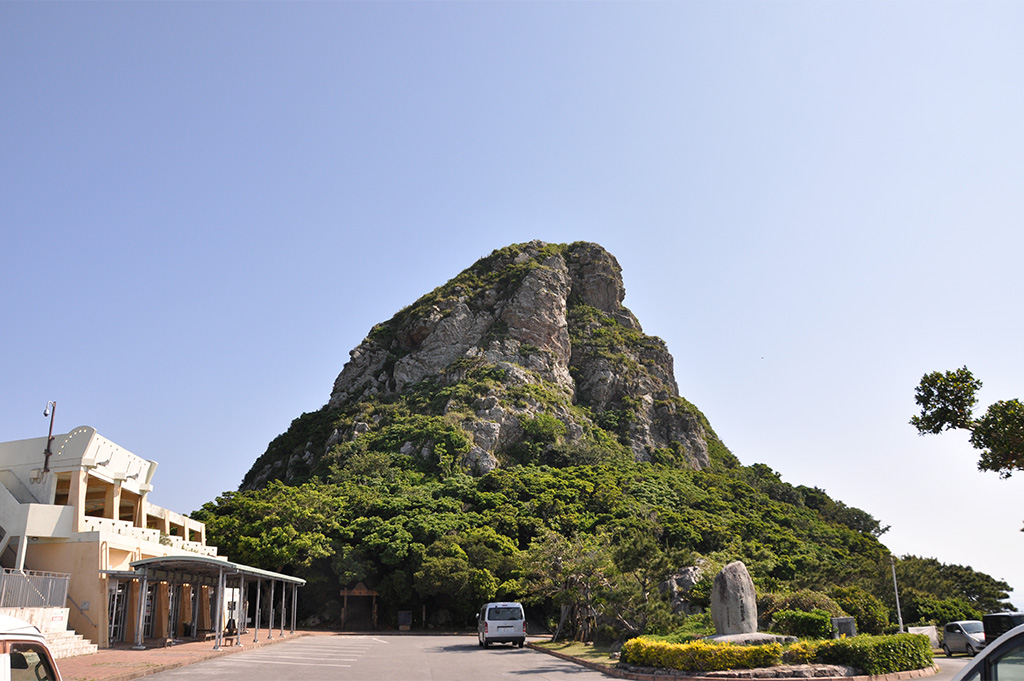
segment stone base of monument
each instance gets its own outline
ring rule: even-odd
[[[859,673],[855,668],[839,665],[792,665],[788,666],[708,672],[702,674],[703,678],[730,679],[836,679],[855,676]]]
[[[754,633],[726,634],[708,636],[705,640],[723,643],[731,643],[741,645],[760,645],[772,643],[789,644],[798,641],[797,637],[770,634],[761,632],[752,632]]]

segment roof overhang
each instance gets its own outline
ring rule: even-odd
[[[135,572],[134,576],[166,581],[184,582],[192,584],[216,586],[222,574],[226,577],[243,576],[247,578],[277,581],[298,586],[305,586],[306,580],[292,576],[261,569],[208,556],[189,556],[178,555],[142,559],[129,563]]]

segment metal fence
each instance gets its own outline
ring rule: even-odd
[[[62,573],[29,571],[22,571],[3,569],[0,573],[0,607],[65,607],[70,575]]]

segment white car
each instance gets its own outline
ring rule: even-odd
[[[1024,681],[1024,625],[1018,625],[987,645],[974,659],[954,676],[952,681]]]
[[[6,615],[0,615],[0,671],[0,681],[62,681],[58,670],[44,637],[36,627],[22,620]]]

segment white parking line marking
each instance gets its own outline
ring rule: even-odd
[[[260,660],[272,659],[289,660],[298,659],[303,660],[308,659],[308,656],[272,655],[268,655],[264,656],[259,656]],[[357,661],[358,658],[348,657],[334,659],[342,661]]]
[[[340,664],[330,664],[304,663],[291,661],[283,662],[285,661],[262,660],[233,660],[232,662],[240,665],[247,664],[254,664],[258,665],[263,664],[274,664],[294,666],[332,667],[345,668],[350,668],[352,665]]]

